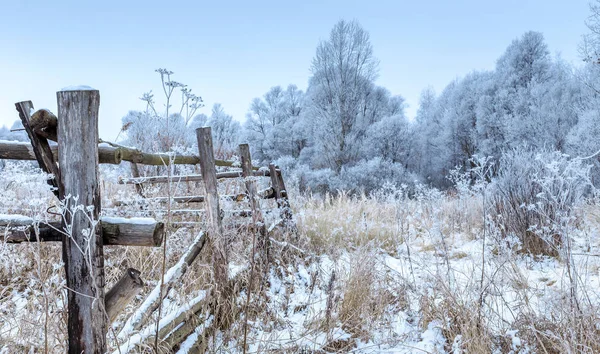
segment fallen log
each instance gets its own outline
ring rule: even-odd
[[[23,160],[37,160],[31,144],[27,142],[21,142],[0,140],[0,159]],[[105,164],[121,164],[121,150],[118,148],[100,145],[98,148],[99,162]],[[58,156],[58,145],[50,145],[50,149],[52,152],[53,156]]]
[[[194,174],[193,175],[171,176],[160,176],[138,177],[129,178],[119,177],[118,182],[120,184],[137,184],[135,185],[146,183],[167,183],[172,182],[176,183],[181,182],[192,182],[203,181],[201,174]],[[216,174],[218,179],[235,178],[239,178],[243,177],[243,171],[228,171],[226,172],[221,172]],[[266,170],[253,171],[253,175],[258,177],[263,176],[270,177],[270,171]]]
[[[145,285],[140,276],[140,271],[129,267],[116,284],[105,294],[105,309],[111,324],[124,309],[131,300],[142,290]]]
[[[143,246],[156,247],[161,245],[164,234],[164,223],[148,218],[132,218],[130,219],[122,218],[100,217],[100,223],[102,228],[102,232],[104,245],[139,246]],[[0,218],[0,226],[5,226],[5,230],[0,233],[0,238],[9,243],[34,242],[38,241],[43,242],[62,241],[63,237],[66,233],[61,229],[61,222],[39,223],[37,226],[38,231],[37,235],[33,224],[33,220],[24,216],[13,215],[9,216],[3,214]]]

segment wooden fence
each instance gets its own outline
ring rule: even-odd
[[[158,289],[160,296],[149,296],[144,303],[127,321],[118,337],[123,338],[132,330],[139,330],[146,322],[171,287],[175,285],[206,245],[207,237],[211,239],[213,270],[217,296],[225,294],[229,279],[227,249],[224,237],[219,199],[249,200],[251,209],[236,211],[241,216],[250,216],[258,229],[256,247],[259,269],[266,270],[269,244],[262,213],[258,205],[259,198],[275,198],[286,226],[293,225],[291,211],[281,172],[274,164],[262,170],[252,166],[248,144],[240,145],[241,170],[216,173],[216,166],[235,167],[235,162],[214,159],[211,128],[197,128],[198,155],[185,155],[166,153],[148,153],[115,144],[102,142],[98,136],[99,91],[91,89],[57,91],[58,116],[53,123],[44,125],[32,122],[33,105],[31,101],[20,102],[15,105],[31,143],[0,141],[0,159],[36,160],[42,170],[52,176],[47,180],[62,206],[62,222],[36,223],[31,219],[13,215],[0,215],[0,227],[4,228],[5,242],[62,241],[68,293],[68,353],[106,353],[106,329],[133,297],[140,292],[144,285],[140,272],[134,269],[126,269],[122,278],[106,294],[104,288],[104,245],[159,246],[164,242],[165,224],[150,218],[121,218],[99,217],[101,209],[98,165],[131,161],[133,178],[120,178],[118,183],[133,184],[137,187],[145,183],[164,183],[180,181],[203,181],[207,195],[199,196],[179,196],[171,199],[176,202],[201,202],[206,205],[201,216],[207,220],[207,230],[198,236],[179,262],[187,266],[164,281],[166,289]],[[152,165],[188,164],[200,166],[201,174],[185,176],[167,176],[139,177],[137,164]],[[227,178],[243,178],[247,193],[231,196],[218,196],[217,181]],[[265,190],[257,190],[256,182],[248,176],[270,176],[271,186]],[[155,202],[168,202],[168,198],[154,198]],[[56,145],[47,139],[56,139]]]

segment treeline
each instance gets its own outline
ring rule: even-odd
[[[298,177],[301,187],[314,191],[337,190],[372,190],[388,182],[398,184],[426,183],[443,188],[450,185],[449,172],[458,167],[473,168],[473,156],[491,157],[491,161],[499,162],[503,152],[517,148],[536,151],[557,151],[576,156],[588,156],[600,150],[599,65],[592,55],[577,69],[557,57],[552,57],[541,33],[527,32],[511,43],[497,61],[495,69],[490,71],[475,71],[450,83],[439,95],[430,88],[423,90],[416,118],[412,122],[406,117],[404,99],[377,85],[378,61],[374,56],[368,33],[356,22],[339,21],[334,27],[328,39],[319,44],[310,67],[311,75],[306,93],[293,84],[286,87],[276,86],[251,102],[245,123],[241,125],[223,110],[220,104],[215,105],[210,116],[171,114],[167,120],[151,110],[144,112],[131,112],[123,119],[127,143],[149,151],[164,151],[172,148],[173,142],[180,146],[194,146],[194,128],[205,125],[212,126],[216,150],[221,157],[230,157],[240,142],[250,142],[254,159],[261,163],[274,161]],[[169,131],[172,140],[160,139]],[[172,122],[167,131],[165,124],[166,120]],[[598,166],[597,158],[589,161]]]
[[[276,86],[252,101],[243,124],[233,119],[220,104],[215,104],[209,116],[195,113],[202,105],[202,99],[182,84],[171,79],[172,72],[160,68],[167,110],[159,112],[154,108],[154,96],[150,93],[141,98],[149,104],[145,111],[131,111],[122,119],[121,142],[147,151],[194,150],[196,127],[212,126],[215,149],[219,158],[232,158],[240,142],[250,143],[254,160],[262,164],[274,161],[298,179],[301,188],[319,192],[330,190],[371,191],[390,181],[394,185],[424,183],[443,189],[452,183],[447,177],[455,168],[474,168],[473,156],[485,157],[498,168],[503,153],[517,149],[532,151],[556,151],[574,156],[589,156],[600,150],[600,55],[600,22],[597,2],[587,23],[591,31],[580,45],[582,64],[575,67],[551,55],[542,33],[528,32],[512,42],[498,59],[494,70],[473,72],[448,84],[439,94],[428,88],[423,91],[415,120],[406,119],[404,99],[377,85],[378,66],[368,34],[356,21],[340,21],[333,28],[328,39],[320,43],[310,66],[311,75],[306,93],[293,84],[286,87]],[[598,158],[589,158],[596,184],[600,177]],[[181,107],[175,110],[171,101],[181,92]]]

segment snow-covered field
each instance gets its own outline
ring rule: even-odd
[[[600,222],[600,209],[592,201],[578,208],[568,230],[570,253],[560,251],[557,256],[530,255],[522,250],[518,241],[502,235],[498,227],[485,219],[488,208],[483,194],[467,187],[452,194],[422,187],[409,195],[406,189],[388,188],[370,197],[345,195],[317,197],[292,194],[292,202],[299,233],[298,240],[288,235],[274,234],[267,286],[261,294],[251,294],[250,303],[246,305],[247,294],[243,288],[236,299],[237,307],[247,310],[247,352],[460,353],[529,353],[596,352],[600,350],[598,324],[600,245],[597,235]],[[59,245],[0,243],[0,353],[45,352],[64,352],[66,340],[65,290]],[[141,330],[118,336],[127,319],[161,279],[161,249],[106,247],[106,277],[109,288],[127,266],[140,270],[148,286],[113,324],[107,337],[114,353],[145,352],[152,347],[156,316]],[[33,218],[47,217],[47,206],[53,203],[43,177],[24,164],[9,164],[0,173],[0,214],[24,214]],[[202,256],[171,291],[162,308],[161,323],[166,324],[206,297],[210,288],[210,257]],[[212,352],[242,352],[245,317],[242,313],[227,330],[214,333],[204,340],[205,347],[197,346],[204,330],[211,325],[213,319],[199,316],[196,331],[171,349],[182,354],[203,348]],[[135,198],[134,188],[116,184],[116,175],[107,168],[104,172],[103,204],[107,216],[147,217],[149,213],[134,206],[117,208],[111,205],[115,196]],[[239,220],[225,218],[232,241],[230,277],[242,276],[247,268],[251,237],[239,231]],[[189,226],[170,233],[167,251],[167,270],[175,265],[201,228]],[[278,216],[270,214],[268,222],[273,222]]]

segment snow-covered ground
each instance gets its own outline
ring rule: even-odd
[[[403,191],[386,191],[372,197],[340,195],[323,197],[293,196],[292,201],[299,232],[299,239],[273,233],[270,271],[263,292],[248,294],[242,288],[235,301],[240,309],[252,308],[247,317],[241,312],[231,326],[206,338],[201,337],[214,321],[204,310],[193,315],[199,324],[184,340],[171,348],[180,353],[194,352],[199,341],[203,341],[211,352],[240,352],[244,342],[243,328],[247,327],[247,352],[480,353],[596,352],[599,337],[597,333],[600,284],[600,242],[597,236],[600,223],[599,208],[592,202],[579,209],[568,235],[571,249],[554,256],[531,255],[524,251],[518,241],[501,235],[495,226],[483,222],[485,205],[481,196],[471,190],[452,195],[424,188],[409,199]],[[63,352],[66,339],[65,291],[59,244],[2,244],[0,248],[0,353],[43,351],[47,341],[49,352]],[[106,276],[109,287],[127,266],[139,269],[148,286],[113,324],[108,336],[111,349],[117,352],[141,352],[150,345],[155,329],[156,314],[140,331],[131,330],[128,318],[152,293],[161,278],[161,249],[131,248],[106,248]],[[25,166],[9,166],[1,173],[0,188],[6,192],[0,200],[0,214],[20,214],[43,221],[50,198],[44,178]],[[163,304],[159,328],[165,326],[208,296],[210,288],[210,258],[200,257],[169,293]],[[111,183],[117,178],[104,170],[107,181],[103,187],[104,210],[112,213],[105,216],[144,217],[149,213],[134,206],[118,208],[110,204],[116,192],[133,199],[136,191]],[[230,278],[242,277],[247,274],[251,235],[226,227],[232,241]],[[169,235],[166,270],[168,278],[178,270],[178,262],[200,230],[189,226]],[[278,215],[269,214],[269,223],[274,222]],[[240,221],[226,218],[226,224]]]

